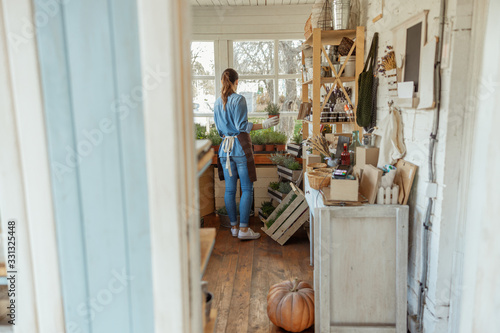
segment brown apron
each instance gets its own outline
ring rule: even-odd
[[[249,175],[250,180],[253,182],[257,181],[256,168],[253,153],[252,144],[251,139],[249,133],[243,132],[236,136],[241,145],[246,157],[247,161],[247,167]],[[217,159],[217,163],[219,178],[222,182],[224,179],[224,175],[221,162],[220,161],[220,157],[221,152],[220,151]]]

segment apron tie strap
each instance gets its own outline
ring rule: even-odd
[[[232,177],[232,173],[230,165],[230,153],[233,149],[235,136],[225,136],[225,137],[222,143],[221,148],[224,153],[226,153],[227,158],[226,161],[226,168],[228,171],[230,177]]]

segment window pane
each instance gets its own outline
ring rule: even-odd
[[[193,75],[215,75],[214,67],[214,42],[191,42],[191,50],[192,70]]]
[[[301,103],[301,79],[279,79],[278,84],[279,94],[278,103],[282,108],[283,111],[298,111]]]
[[[194,112],[200,112],[204,113],[209,112],[213,112],[213,109],[215,101],[215,80],[192,80],[193,100],[193,108]]]
[[[290,41],[279,41],[278,53],[279,63],[279,74],[299,74],[300,67],[301,61],[301,47],[302,41],[296,40],[292,40]]]
[[[263,111],[269,102],[274,100],[274,80],[246,80],[240,79],[237,92],[245,97],[247,104],[248,112],[256,112]]]
[[[234,69],[241,75],[246,75],[251,74],[255,75],[266,74],[274,74],[274,41],[240,41],[238,42],[233,42],[233,57]]]

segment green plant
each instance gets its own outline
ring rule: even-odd
[[[262,145],[263,143],[263,137],[261,131],[251,131],[250,134],[251,139],[253,144],[256,145]]]
[[[280,182],[271,182],[269,185],[270,188],[277,191],[278,189],[279,191]]]
[[[291,187],[290,183],[286,182],[281,182],[283,183],[279,183],[279,186],[278,191],[284,194],[287,194],[292,191],[292,187]]]
[[[209,139],[212,143],[212,145],[216,146],[221,144],[222,140],[216,128],[212,128],[208,134],[207,135],[207,139]]]
[[[292,140],[295,144],[301,144],[302,140],[302,134],[299,132],[298,132],[293,135]]]
[[[272,203],[271,201],[264,201],[266,202],[262,202],[261,210],[263,215],[266,217],[268,217],[274,212],[275,208]]]
[[[205,126],[201,125],[202,124],[195,123],[196,140],[197,139],[206,139],[207,137],[206,129]]]
[[[270,220],[266,223],[267,228],[270,228],[272,225],[284,212],[296,198],[297,196],[295,193],[291,198],[289,202],[277,211],[275,216]]]
[[[284,166],[284,162],[287,157],[283,154],[271,154],[271,156],[269,158],[274,165],[279,165]]]
[[[273,103],[268,103],[264,111],[267,112],[268,115],[279,115],[280,111],[280,107],[277,104]]]
[[[281,132],[273,132],[273,140],[275,144],[286,144],[288,140],[287,136],[285,133]]]
[[[288,163],[284,166],[287,168],[294,171],[298,170],[302,170],[302,165],[298,162],[297,161],[293,161],[293,162]]]

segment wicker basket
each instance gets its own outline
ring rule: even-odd
[[[330,175],[331,176],[334,170],[333,168],[317,168],[319,169],[315,169],[314,172],[318,172]]]
[[[310,187],[316,190],[319,190],[324,187],[328,187],[330,185],[331,179],[331,175],[327,174],[323,172],[314,171],[312,172],[308,172],[308,176]]]
[[[307,165],[306,170],[308,173],[314,171],[315,169],[322,168],[326,168],[327,166],[327,164],[323,163],[312,163]]]
[[[354,41],[349,38],[345,37],[343,37],[339,45],[338,50],[339,54],[342,56],[347,56],[354,43]],[[355,55],[355,49],[352,54],[353,55]]]

